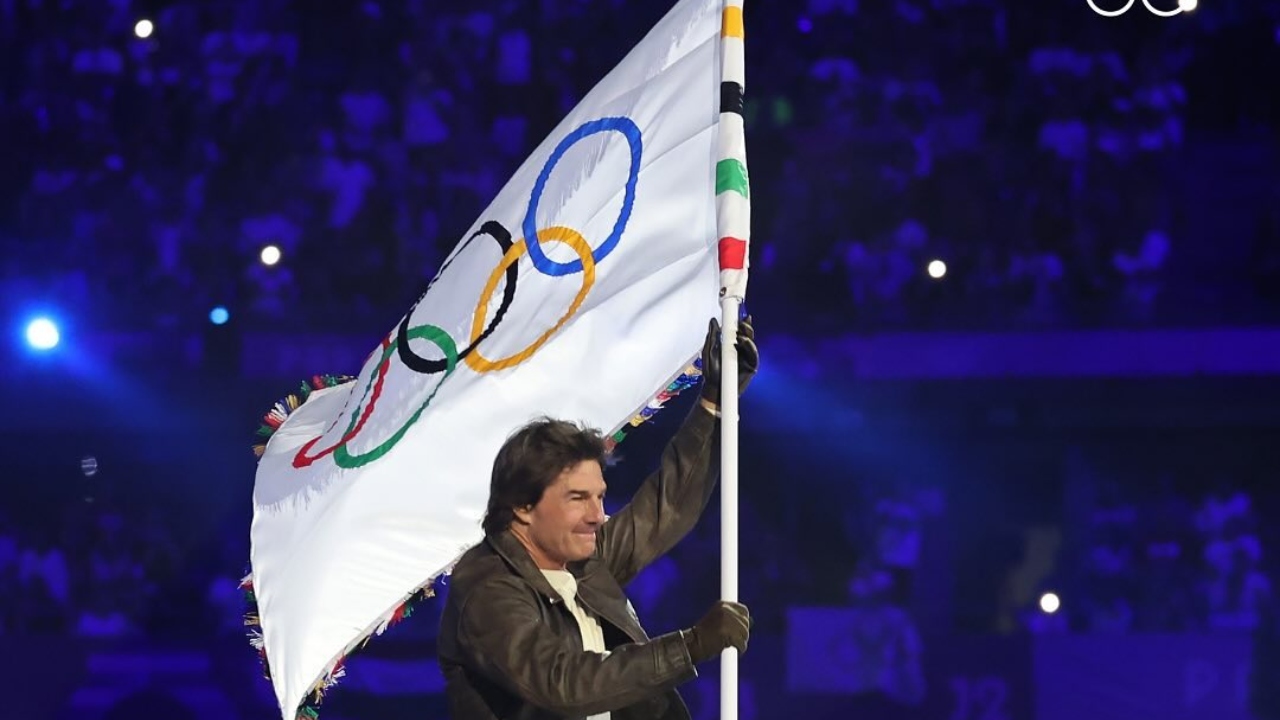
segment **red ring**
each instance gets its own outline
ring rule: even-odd
[[[357,435],[371,415],[382,393],[384,381],[390,366],[391,355],[388,351],[391,341],[389,336],[382,341],[383,360],[378,367],[374,384],[368,405],[364,409],[356,424],[349,429],[338,441],[315,455],[308,454],[317,443],[340,422],[341,416],[323,433],[304,444],[295,455],[292,464],[295,469],[302,469],[335,452],[338,447],[347,443]]]

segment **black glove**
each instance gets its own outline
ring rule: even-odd
[[[713,318],[710,322],[702,353],[702,362],[703,382],[702,397],[712,404],[719,405],[721,389],[721,327],[718,320]],[[759,368],[759,351],[754,341],[754,330],[750,314],[739,323],[737,341],[738,359],[739,395],[743,393]]]
[[[699,663],[718,657],[722,651],[730,647],[737,648],[740,653],[745,653],[747,648],[751,622],[747,606],[734,602],[721,601],[716,603],[694,627],[682,633],[689,653],[694,663]]]

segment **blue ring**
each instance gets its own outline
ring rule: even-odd
[[[593,251],[592,258],[597,263],[601,262],[619,242],[627,224],[633,208],[642,154],[642,142],[640,130],[632,120],[626,117],[611,117],[589,121],[579,127],[563,139],[551,154],[541,171],[533,187],[527,212],[522,225],[527,252],[536,269],[547,276],[563,276],[583,271],[582,259],[576,259],[569,262],[556,262],[548,259],[537,240],[536,210],[552,170],[569,148],[582,139],[601,132],[614,131],[621,133],[628,141],[631,152],[631,164],[620,214],[611,233],[601,245]]]

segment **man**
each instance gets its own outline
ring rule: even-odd
[[[750,622],[747,609],[738,603],[718,602],[690,629],[650,638],[644,631],[622,589],[645,567],[671,549],[694,527],[710,497],[719,474],[720,325],[712,319],[702,352],[704,383],[699,401],[664,451],[659,468],[648,477],[627,506],[611,518],[604,515],[604,443],[600,434],[563,421],[541,419],[514,433],[500,450],[493,465],[490,500],[484,522],[485,540],[464,554],[452,571],[448,599],[442,615],[438,649],[452,720],[550,720],[554,718],[626,720],[688,720],[690,714],[674,687],[696,676],[695,664],[715,659],[728,647],[746,651]],[[758,369],[759,357],[749,316],[741,323],[737,341],[740,394]]]

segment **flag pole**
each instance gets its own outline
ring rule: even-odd
[[[725,296],[721,302],[723,336],[721,366],[721,496],[721,598],[727,601],[738,601],[739,590],[738,513],[739,506],[738,459],[738,416],[739,396],[736,340],[741,298]],[[738,720],[738,651],[730,647],[721,657],[721,720]]]
[[[721,600],[739,601],[739,397],[738,354],[736,344],[740,313],[746,290],[750,225],[750,208],[743,110],[745,79],[743,0],[723,0],[720,51],[721,75],[721,99],[716,176],[716,192],[722,338],[721,349]],[[739,694],[739,653],[731,648],[721,655],[720,720],[738,720]]]

